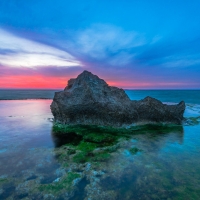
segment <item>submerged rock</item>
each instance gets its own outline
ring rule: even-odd
[[[152,122],[156,122],[173,123],[180,124],[183,119],[183,115],[185,108],[185,104],[182,100],[178,105],[168,105],[164,104],[158,100],[150,97],[146,97],[145,99],[138,101],[134,101],[130,100],[124,90],[116,87],[109,86],[106,82],[90,72],[84,71],[75,79],[70,79],[67,86],[64,90],[60,92],[56,92],[53,101],[51,105],[51,110],[54,116],[55,121],[65,124],[74,125],[78,124],[97,125],[120,127],[124,126],[128,126],[139,122],[143,122],[147,123]]]

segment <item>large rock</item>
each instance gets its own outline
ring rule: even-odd
[[[176,105],[167,105],[153,98],[149,97],[139,101],[134,101],[130,100],[124,90],[116,87],[112,87],[108,85],[105,81],[101,79],[97,76],[87,71],[83,71],[76,79],[70,79],[67,86],[64,90],[60,92],[56,92],[53,101],[51,105],[51,110],[54,116],[55,121],[65,124],[78,124],[99,125],[120,127],[123,126],[131,125],[137,122],[143,122],[147,123],[154,122],[161,122],[181,124],[185,108],[185,104],[183,101]]]

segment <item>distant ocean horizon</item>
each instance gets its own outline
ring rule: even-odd
[[[182,90],[170,90],[162,89],[164,90],[156,89],[148,90],[140,89],[142,90],[136,89],[133,90],[129,89],[125,89],[126,94],[128,95],[131,100],[139,100],[145,98],[146,96],[150,96],[159,100],[163,102],[170,102],[177,103],[183,100],[187,103],[196,104],[200,104],[200,90],[197,89],[193,90],[184,89]],[[55,92],[62,91],[62,89],[0,89],[0,100],[17,100],[38,99],[53,99],[54,95]]]

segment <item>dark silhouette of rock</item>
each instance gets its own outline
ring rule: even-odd
[[[183,115],[185,108],[185,104],[183,101],[176,105],[167,105],[153,98],[149,97],[139,101],[134,101],[130,100],[124,90],[116,87],[112,87],[108,85],[105,81],[101,79],[97,76],[87,71],[83,71],[76,79],[70,79],[67,86],[64,90],[60,92],[56,92],[53,101],[51,105],[51,110],[54,116],[55,121],[65,124],[77,124],[98,125],[119,127],[124,126],[131,125],[137,122],[143,122],[147,123],[156,122],[173,123],[180,124],[183,119]]]
[[[163,122],[170,123],[181,124],[181,123],[183,119],[183,114],[185,110],[185,105],[184,101],[181,101],[179,104],[175,105],[168,105],[164,104],[160,101],[154,98],[148,96],[142,100],[138,101],[132,101],[133,109],[138,113],[138,117],[137,121],[140,122]]]

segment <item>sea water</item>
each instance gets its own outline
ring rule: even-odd
[[[195,120],[195,123],[184,124],[178,129],[173,129],[167,132],[158,132],[157,130],[135,135],[128,140],[122,142],[117,152],[113,153],[112,157],[102,164],[102,169],[98,167],[96,170],[92,168],[90,163],[86,163],[84,167],[76,171],[82,176],[81,180],[77,178],[73,182],[74,189],[72,193],[64,192],[59,190],[55,193],[41,191],[37,189],[42,185],[50,186],[59,183],[66,174],[71,172],[74,168],[73,163],[68,163],[66,168],[62,166],[55,152],[63,145],[65,141],[55,136],[52,132],[52,125],[53,117],[50,110],[50,105],[53,100],[34,100],[34,94],[31,94],[31,100],[4,100],[0,101],[0,199],[104,199],[131,199],[200,199],[200,128],[199,121]],[[127,93],[131,99],[138,99],[150,96],[157,98],[164,102],[171,102],[176,103],[182,100],[186,102],[187,106],[184,116],[189,119],[198,119],[200,115],[200,91],[129,91]],[[131,155],[130,148],[137,147],[140,151]],[[12,99],[17,99],[17,96],[13,94]],[[44,94],[39,98],[47,98]],[[51,91],[50,95],[53,96],[53,91]],[[24,92],[25,97],[27,98],[26,92]]]
[[[8,90],[4,89],[0,89],[0,100],[14,100],[31,99],[52,99],[54,95],[55,91],[56,92],[60,90],[45,90],[29,89],[10,89]]]

